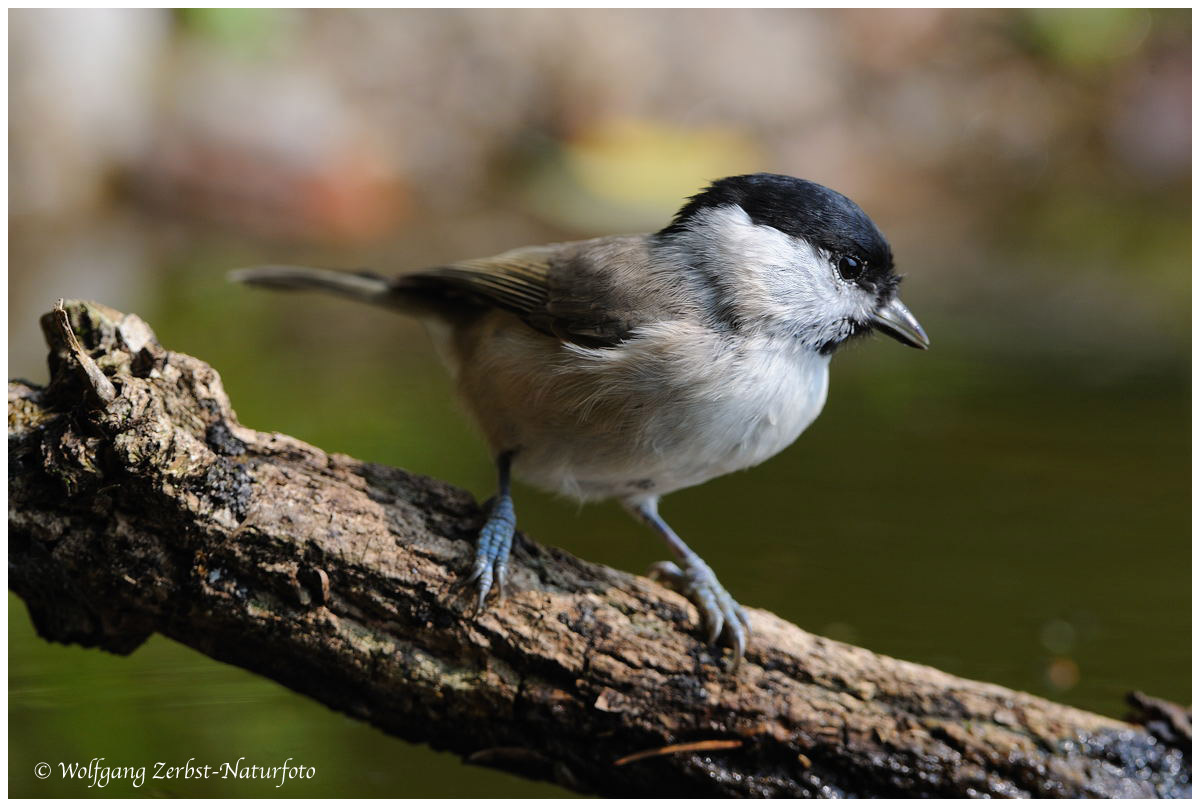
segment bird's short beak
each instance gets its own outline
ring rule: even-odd
[[[927,349],[930,344],[928,337],[919,323],[899,298],[893,298],[875,312],[872,323],[875,328],[901,342],[914,348]]]

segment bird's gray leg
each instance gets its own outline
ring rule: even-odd
[[[650,577],[663,581],[686,596],[698,607],[709,630],[709,641],[714,642],[723,636],[733,649],[735,669],[744,653],[750,624],[744,611],[719,582],[712,570],[673,530],[658,513],[656,498],[637,502],[627,502],[626,507],[636,516],[657,531],[670,548],[678,563],[667,561],[655,564],[650,571]]]
[[[478,581],[478,608],[482,609],[495,582],[499,599],[503,597],[509,557],[515,531],[516,519],[510,491],[510,471],[514,451],[504,451],[497,457],[498,493],[487,503],[488,517],[479,534],[473,568],[466,583]]]

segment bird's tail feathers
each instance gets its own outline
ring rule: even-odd
[[[229,281],[265,288],[294,291],[305,290],[322,291],[364,302],[390,307],[402,307],[402,295],[397,295],[392,283],[388,279],[368,271],[342,271],[300,266],[271,265],[234,270],[228,274]]]

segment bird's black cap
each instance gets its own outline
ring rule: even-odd
[[[714,182],[702,192],[690,198],[660,235],[666,236],[689,229],[697,213],[706,209],[731,205],[739,205],[755,224],[773,227],[789,235],[800,238],[833,255],[853,257],[866,263],[861,283],[881,291],[893,289],[898,280],[893,273],[893,261],[890,246],[873,222],[861,208],[846,196],[814,182],[778,174],[758,173],[724,178]]]

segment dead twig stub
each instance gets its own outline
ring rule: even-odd
[[[116,390],[113,384],[104,374],[96,363],[81,346],[72,328],[68,314],[64,306],[64,302],[61,298],[52,310],[55,323],[89,389],[92,399],[92,404],[101,408],[108,405],[116,396]]]

